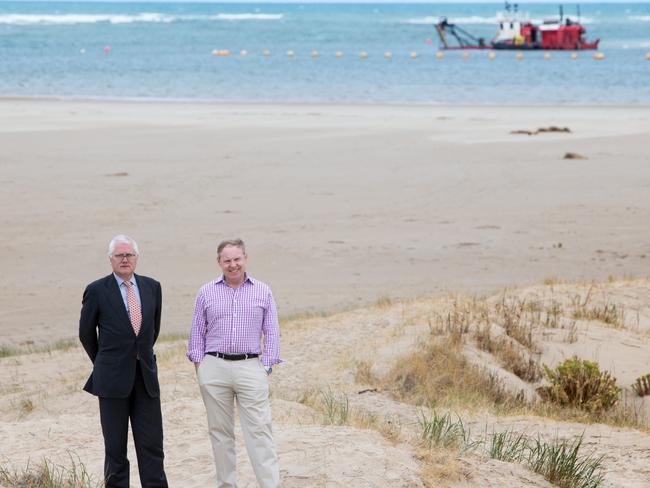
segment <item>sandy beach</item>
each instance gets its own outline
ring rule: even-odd
[[[650,477],[650,404],[632,391],[632,382],[650,372],[650,283],[647,276],[650,259],[650,106],[475,106],[203,104],[0,99],[0,184],[2,273],[0,291],[0,425],[0,470],[20,471],[45,461],[68,468],[74,463],[99,481],[104,456],[96,399],[81,390],[91,365],[76,341],[81,295],[85,284],[109,273],[106,244],[118,232],[137,238],[142,253],[137,271],[161,280],[164,296],[162,336],[156,347],[161,381],[167,471],[171,487],[214,487],[215,479],[204,411],[191,364],[183,356],[197,287],[216,276],[215,247],[221,239],[240,235],[248,243],[250,273],[272,285],[282,320],[282,364],[270,377],[274,430],[285,488],[350,487],[550,488],[548,479],[519,463],[492,459],[484,448],[497,433],[513,432],[550,442],[583,438],[582,452],[602,459],[602,488],[647,488]],[[393,372],[413,361],[430,338],[453,335],[449,317],[469,316],[457,355],[492,375],[512,398],[526,398],[527,406],[507,411],[471,401],[459,404],[440,399],[437,408],[462,420],[475,447],[471,451],[423,448],[421,419],[437,410],[400,396]],[[538,388],[545,379],[521,380],[499,353],[481,348],[483,316],[497,341],[510,334],[500,321],[506,299],[527,321],[530,344],[516,347],[536,362],[554,367],[573,355],[593,361],[612,373],[621,389],[621,414],[597,421],[540,412]],[[256,486],[238,430],[239,486]],[[139,487],[131,442],[132,486]],[[72,346],[42,350],[60,340],[71,340]],[[326,406],[347,404],[345,417]]]
[[[23,346],[76,337],[81,295],[85,284],[108,273],[106,244],[115,233],[129,233],[139,241],[142,253],[138,271],[161,280],[164,293],[163,333],[186,333],[197,288],[216,275],[215,246],[220,239],[236,235],[248,241],[250,273],[272,285],[281,316],[343,310],[374,303],[378,298],[427,296],[448,291],[489,293],[509,285],[538,283],[547,278],[603,280],[610,276],[646,276],[650,256],[649,221],[650,157],[646,148],[650,130],[649,106],[510,106],[295,105],[154,103],[4,99],[0,103],[0,200],[2,225],[3,275],[0,284],[0,346]],[[554,126],[571,132],[536,132]],[[565,153],[575,153],[585,159],[564,159]]]

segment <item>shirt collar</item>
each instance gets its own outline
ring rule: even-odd
[[[113,274],[113,275],[116,280],[118,284],[118,287],[122,287],[120,286],[126,281],[114,273]],[[135,279],[135,275],[132,275],[130,280],[129,280],[131,284],[137,286],[136,280]]]
[[[249,283],[253,285],[255,284],[255,280],[252,278],[247,274],[245,274],[245,278],[242,284]],[[223,283],[224,285],[228,286],[224,278],[223,274],[216,279],[214,283],[219,284]]]

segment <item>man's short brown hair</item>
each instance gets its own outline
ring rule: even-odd
[[[244,241],[239,238],[236,239],[224,240],[219,243],[217,250],[217,256],[219,257],[224,248],[230,246],[237,247],[241,249],[245,256],[246,253]]]

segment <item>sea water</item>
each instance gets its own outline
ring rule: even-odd
[[[44,2],[0,1],[0,97],[56,97],[113,99],[246,101],[255,102],[305,102],[523,104],[557,103],[586,104],[650,103],[650,61],[644,57],[650,52],[650,3],[583,3],[579,18],[575,5],[565,5],[564,16],[583,23],[589,39],[599,38],[604,59],[593,59],[594,51],[580,51],[574,60],[570,51],[552,51],[548,60],[541,51],[527,51],[519,61],[514,51],[498,51],[492,60],[486,51],[470,51],[467,59],[457,51],[445,51],[442,60],[436,57],[440,44],[434,25],[443,17],[473,34],[490,40],[495,34],[498,13],[504,4],[424,4],[210,3]],[[536,23],[559,14],[555,4],[523,4],[520,8]]]

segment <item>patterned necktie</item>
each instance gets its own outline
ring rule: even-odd
[[[142,319],[141,309],[133,288],[133,285],[128,281],[123,281],[127,288],[127,302],[129,314],[131,322],[135,335],[137,336],[140,330]]]

